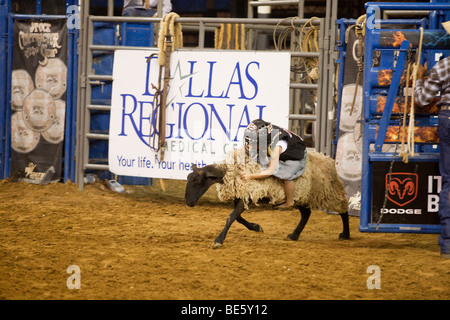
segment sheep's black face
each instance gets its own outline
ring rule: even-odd
[[[185,193],[185,200],[187,205],[191,207],[195,206],[198,201],[204,193],[208,190],[210,186],[216,183],[222,183],[225,172],[221,169],[214,165],[210,165],[200,168],[198,168],[195,164],[191,166],[193,171],[188,175]]]
[[[210,184],[207,183],[207,179],[203,173],[196,170],[188,174],[185,195],[185,201],[188,206],[191,207],[195,206],[198,201],[201,197],[207,190],[209,188]]]

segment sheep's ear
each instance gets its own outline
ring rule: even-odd
[[[209,170],[205,170],[206,176],[206,178],[209,178],[215,180],[222,179],[224,175],[224,173],[220,170],[219,169],[214,167],[211,167],[207,169]]]
[[[193,171],[197,171],[198,169],[198,168],[196,164],[192,164],[192,166],[191,167]]]

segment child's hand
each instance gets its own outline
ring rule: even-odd
[[[249,173],[245,173],[241,175],[241,179],[245,182],[247,182],[251,180],[251,175]]]

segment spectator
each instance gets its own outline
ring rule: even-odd
[[[439,163],[439,167],[442,178],[442,184],[439,201],[439,209],[438,214],[443,228],[439,238],[439,243],[441,251],[441,257],[445,259],[450,259],[450,56],[437,62],[431,70],[428,78],[424,81],[422,78],[426,71],[426,67],[420,65],[417,72],[417,77],[415,93],[415,98],[418,105],[423,106],[429,104],[434,98],[439,97],[438,105],[440,110],[438,116],[438,127],[440,154]],[[450,35],[450,21],[442,24]]]
[[[157,8],[158,0],[124,0],[124,3],[122,12],[122,16],[136,16],[153,17],[157,16]],[[163,0],[163,7],[162,14],[163,16],[168,13],[172,11],[172,5],[170,0]]]

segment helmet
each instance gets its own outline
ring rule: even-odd
[[[258,159],[261,164],[266,164],[269,160],[267,154],[271,146],[278,141],[278,129],[274,129],[272,124],[261,119],[257,119],[252,121],[244,131],[244,143],[245,147],[248,152],[250,160],[257,160]]]

